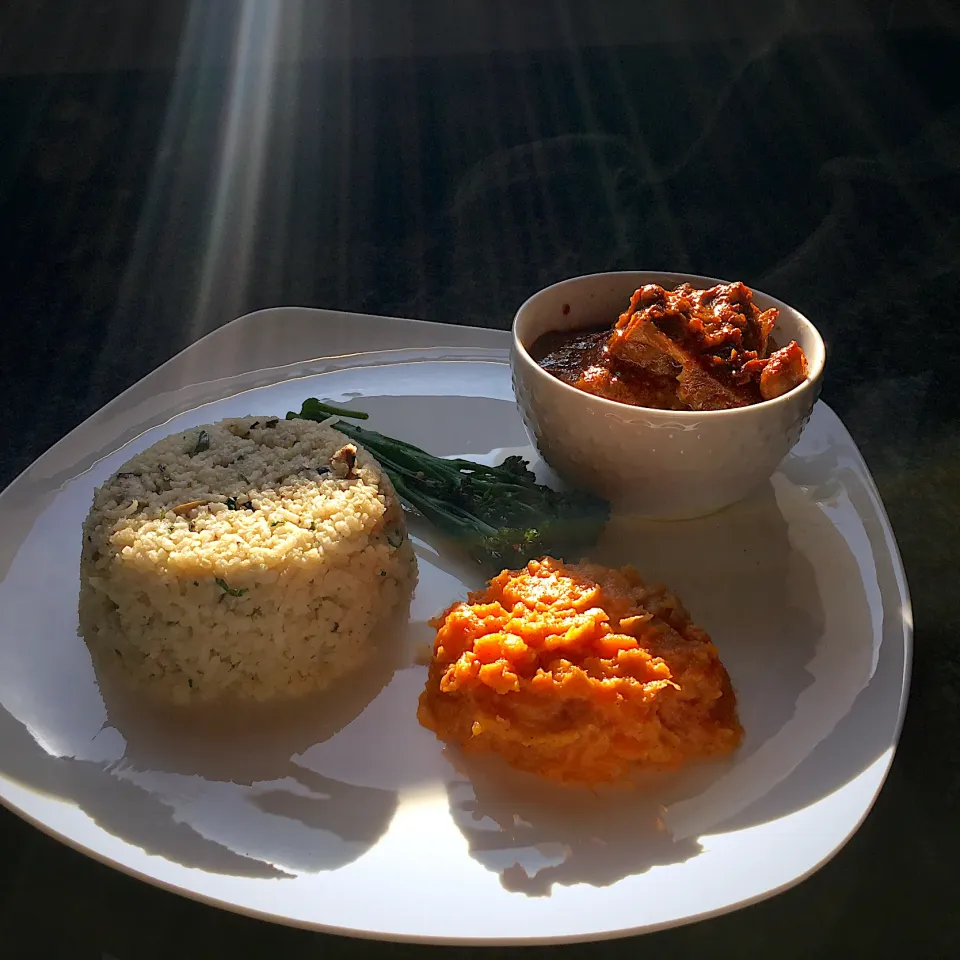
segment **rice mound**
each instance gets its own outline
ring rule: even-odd
[[[370,656],[380,627],[409,597],[416,580],[416,562],[395,490],[375,459],[331,427],[308,421],[251,416],[207,425],[169,436],[127,462],[97,492],[84,526],[81,566],[80,625],[98,673],[116,677],[127,687],[166,702],[273,700],[320,690]]]

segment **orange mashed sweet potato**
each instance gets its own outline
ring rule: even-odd
[[[688,759],[726,754],[738,747],[742,734],[729,677],[708,634],[694,624],[677,598],[663,587],[647,587],[634,568],[611,569],[596,564],[569,565],[546,557],[518,571],[506,570],[430,623],[438,630],[428,680],[419,702],[418,720],[445,742],[459,745],[465,752],[498,754],[514,767],[559,781],[592,785],[623,780],[641,768],[674,768]]]

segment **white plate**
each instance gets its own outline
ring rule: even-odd
[[[416,647],[431,636],[425,620],[478,582],[475,571],[422,524],[414,524],[421,574],[408,634],[393,639],[397,667],[343,685],[327,711],[275,721],[231,739],[207,730],[169,731],[119,703],[104,707],[85,647],[76,634],[80,528],[96,486],[133,453],[182,427],[248,413],[284,414],[310,395],[351,402],[371,413],[371,426],[437,452],[495,460],[508,452],[531,453],[512,398],[504,333],[285,308],[240,318],[165,365],[61,441],[0,496],[0,797],[11,809],[80,850],[156,884],[227,908],[292,924],[372,937],[470,943],[558,942],[648,931],[735,909],[787,888],[817,869],[845,843],[868,812],[889,768],[905,708],[910,655],[910,616],[904,576],[892,533],[864,461],[837,417],[822,404],[774,481],[750,501],[705,520],[666,525],[616,520],[597,549],[599,560],[635,563],[646,576],[672,585],[717,643],[737,689],[747,738],[734,759],[655,782],[646,793],[609,800],[548,788],[489,764],[460,775],[414,716],[426,670],[415,664]],[[251,368],[318,355],[328,359],[251,373]]]

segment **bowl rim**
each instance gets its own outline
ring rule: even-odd
[[[778,405],[795,402],[801,397],[818,389],[826,364],[826,345],[817,327],[799,310],[765,292],[747,284],[752,294],[760,294],[780,310],[789,312],[808,328],[819,348],[818,361],[808,372],[806,382],[778,397],[741,407],[713,410],[672,410],[628,404],[595,395],[578,389],[556,378],[542,368],[532,357],[517,333],[518,320],[534,301],[549,291],[566,286],[574,287],[586,280],[591,280],[646,276],[675,278],[675,286],[688,281],[692,285],[705,282],[710,286],[734,282],[697,274],[680,273],[667,270],[630,270],[626,271],[606,271],[570,277],[540,289],[527,298],[516,311],[511,328],[513,357],[521,360],[536,371],[534,375],[544,378],[570,396],[577,395],[584,402],[592,402],[611,411],[638,410],[681,419],[715,418],[719,415],[757,416],[757,411],[772,411]]]

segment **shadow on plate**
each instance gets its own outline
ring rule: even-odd
[[[186,867],[213,873],[252,878],[278,878],[288,875],[276,867],[238,853],[203,835],[186,823],[175,821],[171,805],[147,789],[121,779],[110,781],[104,776],[109,764],[55,756],[44,751],[24,725],[4,710],[0,716],[0,739],[3,749],[0,771],[7,778],[23,785],[32,791],[78,807],[103,829],[149,854],[157,855]]]
[[[441,605],[431,612],[430,617],[438,615],[450,604],[465,598],[468,592],[482,589],[486,581],[483,568],[466,553],[463,545],[429,527],[420,516],[411,513],[406,520],[421,572],[426,565],[448,576],[452,591],[449,597],[440,600]],[[430,641],[434,638],[435,631],[431,631]],[[431,591],[432,597],[437,591]]]
[[[845,491],[845,479],[856,480],[851,477],[845,477],[841,471],[839,451],[836,446],[832,445],[817,454],[806,456],[791,455],[784,460],[780,468],[780,473],[795,486],[803,490],[810,500],[819,504],[834,503]]]
[[[632,537],[644,574],[676,586],[695,618],[714,636],[738,692],[746,738],[732,765],[697,795],[668,805],[664,820],[676,837],[737,830],[783,818],[831,795],[889,753],[896,729],[872,719],[890,699],[898,700],[904,665],[901,635],[904,621],[895,574],[881,527],[868,521],[876,512],[859,472],[848,468],[833,445],[814,455],[789,457],[774,480],[754,497],[719,514],[678,527],[674,539],[667,526],[626,521],[619,538]],[[882,596],[884,609],[878,618],[877,602]]]
[[[713,832],[732,832],[760,823],[773,821],[810,806],[830,795],[879,761],[890,764],[899,721],[889,704],[900,700],[906,667],[903,634],[912,630],[910,611],[899,600],[900,589],[896,569],[882,530],[875,524],[864,524],[864,530],[876,562],[876,588],[882,600],[880,615],[880,637],[873,640],[879,647],[871,676],[846,714],[831,731],[790,774],[752,804],[718,824]],[[844,468],[829,448],[822,456],[833,471],[839,485],[861,517],[870,517],[874,512],[871,495],[856,472]],[[818,502],[834,501],[838,493],[832,483],[809,483],[822,472],[792,456],[784,465],[783,472],[790,480],[803,484]],[[860,591],[851,591],[850,604],[854,606],[865,602]],[[849,562],[850,550],[844,541],[841,546]],[[863,629],[873,629],[868,622]]]
[[[676,591],[696,622],[710,633],[731,676],[745,733],[741,748],[700,796],[712,798],[711,802],[687,799],[681,836],[695,836],[706,831],[712,823],[731,815],[769,788],[771,778],[786,776],[813,747],[800,736],[783,736],[803,694],[815,681],[809,667],[824,631],[824,610],[816,576],[808,558],[791,544],[789,522],[770,483],[749,500],[717,514],[693,521],[665,523],[646,521],[625,515],[614,515],[596,552],[600,558],[611,565],[634,564],[648,582],[661,582]],[[776,742],[775,758],[766,756]]]
[[[554,884],[607,886],[656,866],[683,862],[700,852],[700,845],[693,839],[676,840],[665,830],[661,817],[664,802],[684,795],[684,787],[671,775],[662,775],[635,788],[594,791],[585,788],[560,786],[508,768],[495,758],[458,756],[450,758],[463,778],[448,783],[448,795],[452,817],[468,841],[470,855],[488,869],[499,874],[504,889],[532,896],[550,896]]]
[[[126,742],[122,757],[108,768],[113,779],[135,785],[167,806],[174,819],[237,854],[270,865],[287,874],[334,869],[357,858],[374,844],[390,824],[399,800],[395,791],[351,784],[327,776],[298,762],[301,754],[336,735],[365,709],[389,683],[399,665],[405,644],[396,641],[399,624],[387,631],[391,639],[389,655],[382,647],[374,659],[323,694],[282,705],[259,705],[228,709],[203,706],[178,709],[146,705],[109,684],[100,683],[110,725]]]
[[[108,716],[91,749],[104,759],[98,761],[48,755],[24,726],[7,713],[0,717],[0,733],[4,746],[0,769],[5,775],[78,806],[107,832],[147,852],[185,866],[228,875],[277,878],[337,868],[368,851],[388,827],[398,804],[397,792],[341,782],[298,763],[298,756],[348,725],[388,684],[398,665],[404,645],[391,635],[393,655],[381,655],[324,695],[280,706],[219,709],[208,707],[178,709],[149,705],[108,683],[100,684]]]
[[[358,398],[357,406],[370,414],[370,419],[363,426],[389,436],[400,438],[440,457],[458,456],[473,459],[487,459],[489,454],[505,448],[526,448],[530,445],[523,428],[515,413],[516,404],[514,399],[498,399],[482,396],[447,396],[439,397],[407,395],[403,396],[379,396]],[[491,462],[499,462],[502,457],[493,456]],[[424,416],[424,410],[429,410],[429,416]]]

